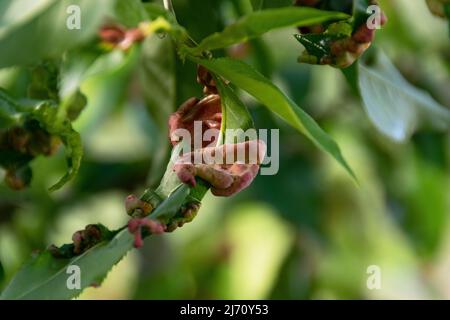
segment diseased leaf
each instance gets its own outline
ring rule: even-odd
[[[23,266],[0,296],[1,299],[19,299],[23,300],[40,299],[50,300],[55,299],[70,299],[79,295],[83,289],[92,285],[100,285],[108,273],[127,253],[133,246],[133,236],[126,228],[116,231],[114,236],[111,240],[103,242],[93,247],[82,254],[71,259],[54,258],[48,251],[33,257]],[[190,191],[189,186],[183,185],[177,189],[154,210],[151,217],[156,218],[164,217],[165,218],[173,216],[184,203]],[[81,285],[79,290],[77,289],[72,290],[67,287],[67,280],[71,274],[66,273],[69,266],[78,266],[81,272],[80,276]]]
[[[332,138],[325,133],[313,119],[298,106],[277,87],[262,75],[244,62],[228,58],[213,59],[209,60],[193,58],[197,62],[203,65],[210,70],[230,81],[240,88],[253,96],[266,107],[309,138],[320,148],[332,156],[354,177],[355,177],[353,172],[343,157],[339,148]]]
[[[272,30],[281,28],[312,25],[322,23],[326,21],[345,19],[350,16],[342,13],[323,11],[312,8],[300,7],[290,7],[288,8],[271,9],[253,12],[243,17],[233,24],[228,26],[220,33],[215,33],[206,38],[196,47],[189,51],[193,54],[199,54],[204,51],[219,49],[254,38],[258,37]]]
[[[56,106],[45,102],[37,105],[32,114],[32,117],[38,120],[47,132],[60,138],[65,147],[67,166],[67,173],[54,185],[50,189],[51,192],[59,189],[76,176],[80,167],[83,154],[83,148],[80,135],[73,129],[69,119],[61,120],[58,119],[58,110]]]
[[[2,129],[7,129],[13,126],[21,126],[30,120],[34,120],[38,121],[40,127],[53,136],[59,137],[63,143],[65,147],[68,171],[50,190],[54,191],[60,188],[66,183],[75,177],[78,172],[83,154],[83,149],[81,139],[78,133],[72,127],[71,122],[67,119],[58,119],[58,106],[49,101],[38,102],[30,101],[19,104],[15,101],[4,91],[0,89],[0,124]]]
[[[58,81],[59,75],[58,64],[54,61],[45,60],[31,68],[30,77],[30,82],[27,89],[27,96],[32,99],[41,100],[52,100],[56,102],[59,101],[58,88]]]
[[[71,259],[61,259],[53,257],[48,251],[31,258],[29,262],[24,265],[1,295],[1,299],[29,300],[36,299],[50,300],[55,299],[70,299],[79,295],[83,289],[89,286],[100,284],[112,267],[121,260],[124,255],[132,248],[133,238],[131,234],[126,230],[121,230],[110,242],[101,243],[82,254]],[[67,280],[71,274],[67,272],[69,266],[78,266],[81,272],[80,277],[81,289],[69,289],[67,285]]]
[[[380,51],[374,56],[374,61],[370,66],[360,62],[358,68],[358,85],[362,98],[364,107],[371,121],[379,131],[394,140],[400,142],[404,141],[410,137],[419,127],[429,127],[438,130],[448,130],[450,127],[450,110],[442,106],[433,99],[428,93],[413,86],[407,82],[385,54]]]

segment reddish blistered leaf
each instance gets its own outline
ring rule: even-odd
[[[214,195],[219,196],[230,196],[239,192],[249,186],[258,173],[260,165],[264,158],[266,151],[266,146],[264,142],[260,140],[255,140],[236,144],[227,144],[216,147],[203,148],[190,153],[185,154],[176,161],[173,167],[174,171],[182,182],[190,185],[195,186],[196,182],[195,177],[199,177],[211,184],[211,190]],[[202,161],[201,163],[195,163],[196,159]]]

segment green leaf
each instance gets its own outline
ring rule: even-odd
[[[230,81],[235,85],[253,96],[270,110],[279,116],[310,139],[320,148],[332,156],[355,178],[354,174],[342,155],[338,146],[331,137],[326,134],[313,119],[298,106],[277,87],[270,81],[250,66],[244,62],[228,58],[212,59],[211,60],[192,58],[195,61],[203,65],[208,69]]]
[[[178,186],[176,190],[171,193],[168,197],[171,201],[164,201],[159,205],[155,211],[151,213],[149,217],[150,219],[161,220],[165,222],[169,222],[179,211],[181,206],[186,202],[186,200],[190,193],[190,188],[187,184],[183,184]]]
[[[116,0],[47,0],[43,1],[27,0],[3,0],[1,5],[0,16],[0,58],[0,68],[15,65],[30,64],[44,58],[57,57],[66,51],[88,41],[94,37],[98,28],[106,15],[110,12]],[[81,28],[72,30],[67,29],[67,19],[71,16],[67,12],[68,6],[77,5],[81,10]]]
[[[62,140],[65,147],[66,160],[67,166],[67,171],[65,175],[55,184],[49,188],[50,191],[54,191],[58,190],[64,186],[68,182],[75,178],[78,173],[81,163],[83,155],[83,147],[80,135],[75,131],[68,127],[57,134]]]
[[[19,106],[15,102],[1,87],[0,89],[0,129],[6,129],[18,124],[20,121],[20,114],[18,110]]]
[[[323,11],[312,8],[300,7],[290,7],[288,8],[270,9],[251,13],[243,17],[233,24],[227,27],[220,33],[215,33],[206,38],[200,43],[198,47],[191,49],[190,53],[195,54],[199,54],[204,51],[219,49],[254,38],[258,37],[272,30],[281,28],[319,24],[327,21],[345,19],[350,16],[342,13]]]
[[[354,95],[359,97],[360,95],[358,83],[358,63],[353,63],[352,65],[346,68],[342,69],[340,69],[345,77],[349,85],[351,90]]]
[[[47,251],[37,256],[31,258],[29,262],[22,267],[5,290],[0,297],[2,299],[28,300],[35,299],[45,300],[60,299],[70,299],[79,295],[83,289],[89,286],[100,284],[110,269],[121,260],[124,255],[132,248],[133,240],[133,236],[126,230],[122,230],[110,241],[99,244],[80,255],[70,259],[62,259],[54,257]],[[70,275],[67,272],[69,266],[78,266],[81,272],[80,275],[81,289],[70,290],[67,286],[67,281]]]
[[[157,195],[164,199],[174,192],[174,191],[179,189],[183,184],[173,170],[174,161],[175,161],[182,150],[182,142],[176,145],[173,149],[171,158],[168,164],[164,175],[159,186],[155,191]],[[191,192],[194,196],[196,201],[201,201],[203,197],[209,189],[206,185],[200,181],[196,181],[198,182],[195,188],[193,188]],[[144,195],[141,199],[145,197],[145,193]]]
[[[439,130],[448,130],[450,127],[450,111],[438,103],[426,92],[415,87],[407,82],[385,54],[380,51],[375,55],[371,65],[366,65],[362,62],[359,63],[358,70],[358,85],[362,98],[364,107],[371,121],[380,132],[392,139],[399,142],[404,141],[410,137],[419,127],[427,127]]]
[[[118,1],[115,7],[115,16],[116,20],[125,26],[130,28],[133,27],[137,27],[140,22],[144,21],[149,19],[149,17],[143,3],[139,0],[128,0],[124,1]]]
[[[230,86],[224,83],[221,79],[216,77],[216,82],[219,93],[221,98],[222,110],[222,137],[224,134],[224,130],[231,129],[239,129],[246,130],[254,127],[253,120],[248,110],[241,100],[238,97]],[[224,143],[235,143],[235,141],[226,141],[225,139]],[[223,138],[227,138],[226,134]]]
[[[299,34],[293,35],[305,48],[308,54],[313,56],[317,58],[317,61],[321,61],[324,57],[330,56],[331,52],[331,44],[335,41],[343,38],[343,36],[330,34],[309,34],[303,35]]]
[[[111,55],[109,54],[100,55],[87,50],[75,50],[66,54],[65,54],[61,62],[59,72],[59,98],[63,101],[70,98],[74,93],[78,91],[82,82],[86,78],[89,68],[90,70],[95,63],[103,57]]]
[[[127,91],[127,85],[129,82],[129,78],[139,60],[141,51],[139,47],[133,47],[126,53],[119,50],[114,50],[106,54],[103,54],[94,61],[85,72],[83,71],[78,79],[81,91],[88,97],[88,104],[86,108],[74,124],[74,127],[84,135],[89,135],[98,125],[102,121],[112,112],[112,109],[119,105],[124,98]]]

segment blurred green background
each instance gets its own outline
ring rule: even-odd
[[[404,144],[392,142],[377,131],[368,118],[358,97],[354,96],[340,71],[329,67],[302,65],[295,63],[301,48],[292,35],[295,29],[273,32],[262,38],[222,53],[245,59],[274,81],[315,119],[338,142],[359,180],[359,186],[329,157],[321,152],[302,136],[243,94],[258,128],[280,128],[280,170],[276,176],[258,176],[250,188],[232,198],[216,198],[208,193],[196,220],[173,233],[149,238],[142,249],[132,251],[110,273],[101,288],[88,288],[80,299],[343,299],[450,298],[450,133],[420,131]],[[85,157],[78,178],[60,191],[50,194],[47,190],[65,171],[63,151],[53,158],[40,158],[33,162],[34,178],[30,189],[16,193],[0,183],[0,289],[5,285],[32,251],[54,244],[69,243],[72,233],[88,224],[100,222],[112,229],[125,225],[127,218],[124,208],[125,197],[159,181],[170,149],[165,134],[167,116],[188,97],[201,95],[201,87],[195,83],[195,65],[176,59],[171,44],[167,42],[162,55],[148,40],[144,45],[144,57],[139,60],[117,55],[113,68],[84,82],[82,90],[88,97],[89,105],[75,125],[82,135],[85,146]],[[377,34],[375,44],[384,50],[407,79],[416,86],[426,90],[442,105],[450,108],[450,44],[446,21],[431,15],[423,1],[379,1],[390,19],[388,25]],[[179,21],[197,41],[226,25],[247,10],[237,1],[174,0]],[[16,69],[0,70],[0,84],[13,92],[21,92],[24,75]],[[366,285],[370,265],[381,267],[381,290],[369,290]],[[175,101],[156,96],[163,93],[158,87],[162,81],[173,85],[166,88],[169,92],[175,91]],[[154,65],[147,64],[148,59],[161,59],[160,77],[154,78]]]

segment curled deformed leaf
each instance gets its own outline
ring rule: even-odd
[[[67,166],[67,173],[55,184],[50,188],[51,192],[59,189],[76,176],[80,167],[83,154],[83,148],[81,138],[78,132],[73,129],[71,123],[68,119],[62,121],[58,119],[58,111],[57,107],[48,103],[44,103],[37,106],[32,114],[32,117],[38,120],[49,133],[60,138],[65,147],[66,160]]]
[[[39,102],[29,101],[21,103],[17,102],[4,91],[0,89],[0,122],[2,126],[0,129],[0,148],[4,155],[0,164],[12,173],[7,177],[12,182],[17,181],[19,184],[13,183],[12,185],[21,186],[20,180],[26,182],[17,175],[34,157],[41,155],[49,156],[53,154],[61,141],[65,147],[68,171],[50,190],[56,190],[75,177],[80,166],[83,153],[83,149],[80,135],[73,129],[69,119],[60,119],[58,116],[58,106],[49,101],[43,101]]]
[[[208,182],[211,186],[212,193],[217,196],[231,196],[241,191],[249,186],[258,173],[260,165],[265,157],[266,149],[265,143],[261,140],[252,140],[250,141],[233,144],[225,144],[215,147],[210,147],[199,149],[181,156],[175,163],[173,169],[181,181],[192,186],[196,185],[196,177],[199,177]]]
[[[220,130],[222,118],[220,96],[216,94],[210,94],[200,100],[196,98],[191,98],[184,103],[177,111],[170,116],[169,121],[169,126],[170,140],[173,145],[177,144],[182,139],[178,134],[180,129],[186,130],[190,134],[191,140],[191,145],[194,146],[196,122],[200,125],[202,134],[206,129],[213,129]],[[202,139],[202,146],[215,142],[213,141],[206,141]]]

